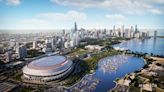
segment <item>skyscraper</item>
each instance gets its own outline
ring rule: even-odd
[[[56,49],[55,44],[56,46],[56,41],[54,37],[51,39],[51,42],[52,50],[55,50]]]
[[[148,30],[146,34],[147,36],[148,38],[149,36],[149,32]]]
[[[116,31],[115,26],[115,24],[113,27],[112,36],[115,36],[116,32],[115,29]]]
[[[134,37],[134,31],[133,26],[131,26],[130,31],[130,37]]]
[[[135,25],[135,33],[137,33],[138,32],[137,25]]]
[[[27,55],[27,50],[25,45],[20,45],[22,46],[18,46],[16,49],[16,52],[18,56],[19,59],[25,58]]]
[[[64,37],[66,33],[64,29],[62,30],[62,34]]]
[[[36,49],[37,47],[37,41],[33,41],[33,49]]]
[[[121,32],[121,37],[125,37],[125,34],[124,25],[122,25]]]
[[[158,37],[157,36],[157,31],[155,29],[154,34],[154,38]]]
[[[77,25],[75,21],[74,26],[74,30],[75,32],[79,29],[77,29]]]
[[[7,51],[5,54],[6,60],[3,62],[6,63],[13,61],[12,60],[12,52],[11,51]]]
[[[113,33],[115,30],[115,24],[113,27]]]
[[[48,43],[45,43],[46,48],[51,48],[52,50],[52,43],[50,42],[46,42]]]

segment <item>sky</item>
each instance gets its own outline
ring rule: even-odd
[[[108,28],[112,28],[114,24],[115,26],[119,28],[122,24],[123,25],[128,28],[128,27],[136,25],[136,23],[139,28],[148,29],[164,29],[164,0],[0,0],[0,29],[10,29],[15,30],[22,29],[26,30],[31,29],[43,29],[41,30],[48,29],[69,29],[73,28],[75,20],[77,23],[78,28],[82,28],[91,29],[95,28],[97,29]]]

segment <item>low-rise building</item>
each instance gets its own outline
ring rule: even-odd
[[[95,45],[88,45],[84,47],[86,48],[84,49],[95,50],[100,50],[98,51],[103,50],[104,47],[103,46]]]

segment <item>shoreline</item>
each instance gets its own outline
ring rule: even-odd
[[[71,88],[79,84],[78,83],[80,83],[84,79],[85,76],[87,76],[87,75],[92,75],[95,74],[95,72],[91,74],[86,74],[86,75],[84,75],[81,80],[74,84],[75,84],[69,87],[65,87],[66,88],[66,90],[69,90],[69,88]],[[116,88],[118,84],[117,84],[117,81],[116,80],[113,80],[113,81],[115,84],[114,88],[108,90],[111,90]],[[140,58],[143,59],[144,65],[147,64],[147,62],[145,58],[141,56],[141,57],[138,57]],[[125,55],[128,55],[134,57],[136,56],[134,55],[135,53],[134,54],[125,54]],[[99,61],[100,60],[106,57],[103,57],[102,58],[98,60],[97,64]],[[137,71],[141,70],[144,68],[143,67]],[[124,77],[129,74],[127,73],[123,77]],[[109,56],[114,56],[114,55],[109,55],[109,56],[107,56],[108,58]],[[123,52],[121,52],[121,54],[123,54]],[[131,72],[131,73],[134,73],[134,72]],[[121,78],[118,78],[121,79]],[[115,49],[114,49],[115,50]],[[118,51],[118,50],[117,51]],[[120,52],[119,52],[120,53]]]
[[[123,77],[119,78],[118,77],[117,78],[114,80],[112,81],[116,84],[115,85],[112,89],[109,89],[110,92],[116,88],[118,84],[118,81],[115,80],[117,79],[118,78],[118,80],[119,80],[127,76],[128,74],[127,72]],[[143,61],[145,64],[144,65],[148,64],[147,63],[146,59],[142,57],[138,57],[144,60]],[[143,69],[143,67],[140,69],[136,71],[139,71]],[[137,74],[134,72],[132,72],[129,74],[133,73]],[[134,54],[130,54],[132,55]],[[135,56],[133,56],[133,57],[134,57]]]
[[[148,61],[146,59],[152,59],[156,61],[152,61],[152,62],[164,62],[164,58],[161,57],[159,56],[155,56],[153,55],[153,56],[151,55],[147,57],[141,56],[139,58],[142,58],[144,60],[145,65],[148,64]],[[116,89],[116,88],[119,84],[118,84],[118,81],[116,81],[117,78],[113,81],[115,84],[114,88],[111,89],[109,89],[109,92],[111,92]],[[128,76],[129,74],[125,74],[126,75],[120,78],[118,78],[118,80],[122,79]],[[141,71],[142,69],[145,69],[143,67],[137,71]],[[133,55],[137,53],[130,53],[130,55]],[[120,50],[123,51],[123,52],[127,50]],[[138,74],[134,72],[131,73]],[[139,53],[139,54],[142,54],[142,53]],[[132,74],[130,73],[130,74]],[[132,51],[131,51],[132,52]]]

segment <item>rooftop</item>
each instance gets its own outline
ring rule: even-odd
[[[48,67],[61,65],[65,63],[67,59],[65,58],[67,57],[56,55],[54,56],[50,56],[46,57],[36,60],[35,60],[28,65],[28,67],[33,68],[40,68],[38,69],[43,68],[41,69],[45,68],[49,68]]]

